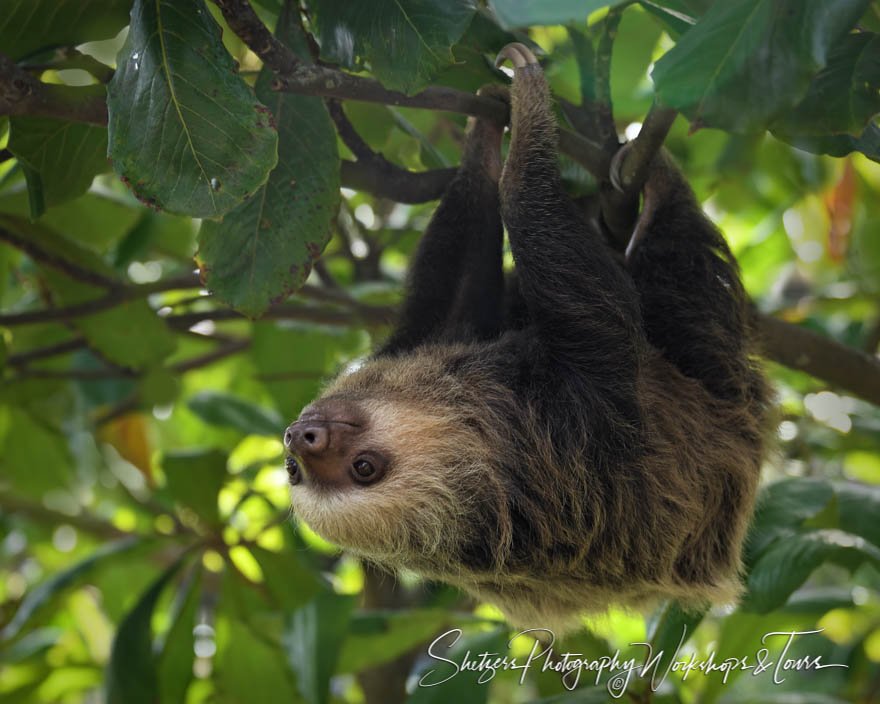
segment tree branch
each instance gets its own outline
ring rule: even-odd
[[[142,298],[152,294],[165,291],[200,287],[201,285],[197,276],[190,274],[143,284],[123,284],[104,295],[88,301],[64,307],[46,309],[12,314],[0,315],[0,325],[13,327],[18,325],[70,320],[107,310],[130,300]]]
[[[880,406],[880,358],[847,346],[803,327],[786,322],[760,313],[757,317],[758,330],[766,357],[787,367],[807,373],[842,389],[859,398]]]
[[[655,102],[649,112],[637,136],[633,141],[631,147],[620,165],[619,178],[621,184],[625,191],[640,191],[647,178],[650,166],[655,156],[662,147],[669,132],[678,114],[674,109],[664,107]]]
[[[611,63],[614,41],[626,4],[610,9],[604,20],[602,32],[598,44],[595,63],[595,86],[597,122],[602,146],[606,151],[615,151],[618,143],[618,138],[613,113],[610,80]]]
[[[8,57],[0,51],[0,115],[22,115],[51,117],[59,119],[96,125],[107,125],[107,110],[104,96],[97,94],[85,100],[71,100],[69,87],[44,83],[35,78],[19,67]]]
[[[75,515],[70,515],[49,509],[38,503],[17,496],[5,491],[0,491],[0,508],[4,514],[20,514],[37,521],[51,525],[60,525],[67,524],[77,529],[97,536],[104,539],[116,539],[130,536],[131,534],[118,528],[111,523],[92,516],[79,514]]]
[[[86,340],[81,337],[75,337],[55,344],[33,349],[26,352],[11,355],[5,360],[9,366],[25,366],[31,362],[62,355],[74,351],[81,349],[87,346]]]
[[[124,285],[121,281],[82,267],[50,251],[45,250],[38,244],[22,237],[0,226],[0,240],[4,241],[22,251],[35,261],[47,265],[73,278],[88,284],[112,290],[118,289]]]

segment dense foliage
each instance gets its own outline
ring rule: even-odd
[[[613,695],[651,702],[868,702],[880,695],[880,198],[880,2],[867,0],[488,0],[310,0],[294,3],[227,0],[5,0],[0,21],[0,702],[395,702],[411,702],[606,701]],[[647,615],[612,611],[553,647],[589,659],[649,660],[643,641],[665,651],[652,693],[650,675],[627,682],[585,669],[575,678],[533,667],[460,674],[435,687],[418,686],[454,675],[452,665],[428,657],[428,642],[455,627],[464,631],[455,648],[433,651],[457,663],[485,652],[526,660],[535,641],[510,630],[492,607],[470,603],[449,587],[380,575],[328,545],[289,515],[280,435],[326,378],[367,353],[394,315],[406,262],[459,155],[466,113],[497,114],[498,105],[470,98],[481,84],[510,80],[493,63],[495,52],[511,40],[541,47],[563,128],[582,137],[561,143],[563,176],[574,196],[597,193],[619,132],[631,139],[665,115],[659,133],[738,255],[747,289],[766,320],[786,321],[767,351],[780,402],[778,439],[747,546],[745,595],[739,607],[683,615],[673,603]],[[663,672],[678,645],[677,661],[739,659],[728,671]],[[820,356],[786,343],[785,331],[828,341]],[[783,655],[787,632],[802,631]],[[281,41],[268,43],[261,22]]]

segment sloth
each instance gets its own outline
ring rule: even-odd
[[[642,609],[672,597],[689,609],[734,600],[740,589],[741,547],[751,514],[763,455],[769,390],[754,360],[749,311],[736,263],[723,238],[702,212],[687,182],[664,154],[656,158],[644,189],[642,208],[626,258],[618,256],[563,191],[556,155],[556,128],[547,81],[533,54],[522,44],[510,44],[498,56],[513,61],[510,148],[502,169],[501,144],[504,126],[470,117],[460,168],[445,192],[413,258],[400,323],[382,347],[358,369],[333,381],[284,433],[293,511],[322,537],[381,567],[412,570],[428,579],[445,581],[499,607],[511,624],[568,629],[582,613],[601,612],[613,605]],[[503,227],[507,227],[516,275],[506,282],[502,267]],[[508,96],[498,85],[481,91],[491,97]]]

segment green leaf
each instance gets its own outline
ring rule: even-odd
[[[117,60],[118,67],[108,87],[109,154],[117,174],[141,201],[170,212],[200,217],[216,217],[232,209],[262,185],[277,162],[277,137],[270,115],[236,71],[235,64],[222,45],[219,28],[201,0],[136,0],[128,36]]]
[[[648,76],[648,69],[652,61],[655,48],[662,34],[662,30],[649,14],[638,8],[632,8],[623,14],[614,44],[611,62],[611,97],[616,119],[641,119],[651,106],[653,99],[653,89]]]
[[[188,407],[205,422],[217,426],[234,428],[246,434],[264,435],[279,438],[283,435],[286,424],[281,416],[274,410],[261,407],[232,395],[216,392],[204,391],[191,398],[187,403]]]
[[[381,612],[360,612],[354,616],[349,633],[344,642],[339,659],[338,671],[355,673],[392,660],[435,635],[449,619],[448,611],[440,609],[410,609]]]
[[[743,607],[749,610],[766,613],[784,604],[788,598],[809,576],[816,567],[829,560],[842,563],[852,568],[866,560],[880,569],[880,548],[855,535],[838,530],[818,530],[781,537],[764,552],[750,571],[748,582],[748,593]]]
[[[268,181],[246,202],[225,215],[221,222],[205,221],[200,229],[197,259],[208,288],[218,297],[246,315],[255,317],[302,285],[330,238],[340,202],[339,159],[336,134],[322,99],[272,91],[270,85],[275,73],[264,66],[256,87],[257,97],[271,108],[278,131],[279,160]],[[308,60],[308,51],[300,28],[289,21],[285,12],[279,22],[278,37]]]
[[[665,0],[661,2],[656,2],[652,0],[640,0],[639,4],[648,12],[657,17],[665,24],[672,37],[676,39],[689,30],[698,20],[691,14],[691,10],[680,0]]]
[[[841,529],[860,536],[870,541],[875,545],[880,546],[880,486],[873,486],[851,483],[836,483],[834,487],[837,494],[840,525]]]
[[[151,630],[151,621],[156,604],[161,593],[181,566],[183,559],[181,555],[153,584],[140,598],[136,604],[119,625],[112,644],[106,679],[106,704],[153,704],[158,701],[159,690],[156,663],[153,653]]]
[[[84,335],[91,345],[112,362],[127,368],[140,369],[156,366],[176,348],[176,341],[170,330],[144,300],[128,300],[102,312],[76,318],[73,323]],[[0,216],[0,227],[7,227],[32,241],[42,249],[82,268],[112,280],[116,278],[114,271],[95,254],[39,225],[25,222],[17,218]],[[106,296],[106,289],[70,277],[46,265],[43,271],[58,306],[70,306]]]
[[[232,618],[225,618],[217,622],[217,641],[226,643],[216,657],[215,678],[218,700],[232,704],[297,704],[303,700],[298,696],[284,661],[284,654],[276,645],[272,644],[243,622]]]
[[[4,478],[9,481],[14,490],[22,495],[39,499],[52,490],[65,489],[71,486],[73,477],[72,464],[65,438],[59,433],[40,423],[28,413],[16,407],[0,405],[0,469]],[[36,473],[34,467],[40,467]]]
[[[880,163],[880,127],[872,121],[858,137],[846,134],[810,136],[789,136],[779,132],[773,131],[774,136],[801,150],[816,154],[825,154],[837,157],[842,157],[854,152],[860,152],[873,161]]]
[[[490,0],[489,5],[497,15],[502,26],[508,29],[540,25],[553,25],[586,21],[590,14],[605,7],[613,7],[620,4],[625,0],[543,0],[539,3],[535,0]]]
[[[792,110],[781,117],[773,126],[774,133],[796,136],[832,135],[838,133],[848,133],[854,136],[860,136],[870,119],[880,111],[880,35],[866,32],[844,36],[830,53],[827,66],[814,77],[805,96]]]
[[[659,98],[664,104],[682,111],[696,127],[712,126],[731,131],[746,132],[763,130],[804,95],[813,75],[828,64],[830,48],[850,30],[868,4],[868,0],[838,0],[832,4],[825,0],[727,0],[714,3],[696,25],[682,37],[675,47],[657,61],[652,75]]]
[[[183,702],[188,687],[193,678],[194,638],[193,631],[201,604],[201,570],[197,567],[195,572],[178,593],[171,626],[162,643],[157,660],[157,671],[159,695],[158,702]]]
[[[29,189],[41,188],[43,208],[48,208],[81,195],[87,191],[96,175],[109,169],[106,156],[107,148],[107,128],[90,125],[73,123],[53,118],[29,116],[25,118],[12,116],[10,120],[9,149],[20,161],[29,167],[26,174]],[[31,211],[31,218],[42,216],[42,211]],[[34,184],[34,179],[39,179],[39,184]]]
[[[361,61],[368,63],[371,71],[387,88],[411,94],[423,89],[438,72],[454,61],[450,48],[462,37],[476,10],[471,0],[375,0],[371,2],[339,2],[335,0],[310,0],[308,4],[315,24],[323,58],[353,69]]]
[[[296,552],[290,549],[282,552],[273,552],[255,545],[248,547],[262,569],[264,580],[267,588],[276,601],[283,609],[293,611],[307,603],[322,591],[323,585],[314,573],[302,564]]]
[[[297,688],[310,704],[326,704],[329,699],[329,681],[335,670],[341,647],[357,597],[324,593],[289,616],[282,638],[282,644],[287,654],[289,665],[297,675]]]
[[[192,509],[202,518],[212,525],[219,524],[217,497],[227,477],[227,455],[219,450],[196,451],[167,453],[163,456],[161,465],[166,477],[166,489],[175,500]]]
[[[295,419],[306,404],[313,400],[321,388],[324,377],[336,370],[337,365],[366,350],[366,342],[363,333],[355,329],[337,330],[323,327],[299,325],[284,325],[266,321],[254,324],[252,356],[260,376],[279,410],[285,419]]]
[[[828,483],[820,480],[793,478],[780,481],[765,487],[760,493],[746,542],[746,564],[752,564],[765,548],[778,537],[801,525],[805,521],[820,513],[834,496],[834,491]]]
[[[4,0],[3,11],[0,15],[0,47],[11,58],[15,60],[25,57],[39,49],[61,46],[75,46],[86,42],[110,38],[117,34],[128,22],[131,0]]]
[[[113,542],[102,547],[83,560],[68,568],[57,572],[47,579],[28,591],[12,618],[0,632],[0,639],[7,642],[16,636],[33,615],[55,596],[75,583],[108,560],[142,544],[141,539],[132,537]]]

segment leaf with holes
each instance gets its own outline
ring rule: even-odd
[[[215,217],[224,214],[255,192],[266,180],[277,159],[277,137],[269,110],[258,103],[251,89],[236,72],[236,66],[221,42],[220,29],[201,0],[136,0],[128,36],[118,56],[116,73],[108,86],[109,154],[117,174],[141,201],[167,211],[197,217]]]
[[[4,0],[0,17],[0,47],[12,59],[21,59],[40,49],[64,46],[75,46],[86,42],[112,38],[128,23],[132,0]]]
[[[371,71],[386,87],[412,94],[424,88],[439,71],[453,63],[454,59],[450,47],[458,41],[467,29],[475,12],[475,4],[469,0],[375,0],[371,2],[339,2],[335,0],[310,0],[308,4],[317,29],[322,57],[352,68],[367,62]]]
[[[252,198],[223,217],[222,221],[205,221],[200,229],[197,260],[208,287],[216,296],[245,314],[254,317],[301,286],[329,239],[340,201],[337,137],[324,104],[320,98],[275,92],[269,88],[274,72],[264,67],[257,84],[257,96],[271,107],[279,132],[279,162],[267,181]],[[283,16],[279,21],[279,36],[300,55],[308,57],[302,33]]]
[[[747,132],[761,131],[803,97],[813,76],[828,63],[832,46],[848,33],[868,5],[870,0],[838,0],[830,4],[827,0],[727,0],[713,4],[702,18],[655,65],[653,76],[658,96],[663,103],[684,113],[695,127],[716,127],[730,131]]]

